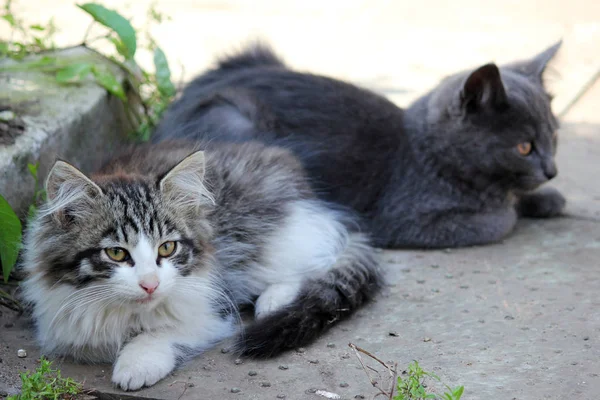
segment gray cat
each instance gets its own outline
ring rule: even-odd
[[[314,188],[322,198],[352,207],[361,214],[377,245],[385,247],[449,247],[490,243],[505,237],[513,228],[518,216],[543,218],[558,216],[566,205],[563,196],[552,188],[533,191],[557,175],[555,161],[557,121],[550,108],[551,99],[543,86],[542,75],[548,62],[560,47],[560,42],[531,59],[499,67],[493,63],[450,76],[404,111],[381,96],[342,81],[290,70],[265,46],[255,46],[219,62],[218,67],[200,76],[185,89],[181,98],[172,105],[154,136],[155,141],[177,137],[232,141],[258,140],[290,149],[301,159],[309,174]]]
[[[205,152],[194,150],[195,143],[164,143],[154,146],[144,146],[123,154],[90,179],[67,162],[58,161],[50,172],[46,185],[48,200],[28,229],[24,245],[23,266],[28,275],[23,284],[25,298],[31,303],[39,341],[45,354],[63,355],[87,362],[114,362],[112,381],[126,391],[157,383],[183,361],[240,330],[238,308],[244,305],[254,305],[255,321],[239,332],[234,346],[243,355],[265,358],[307,344],[372,298],[382,283],[377,258],[366,237],[358,232],[351,216],[315,198],[298,160],[287,151],[255,143],[214,145]]]

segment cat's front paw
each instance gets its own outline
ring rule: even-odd
[[[137,390],[145,386],[151,386],[169,374],[175,367],[175,356],[170,346],[153,342],[154,341],[148,339],[137,337],[130,343],[123,348],[118,357],[113,369],[112,382],[117,386],[123,390]]]
[[[566,204],[566,200],[560,192],[554,188],[548,187],[534,192],[525,194],[520,197],[517,206],[517,210],[520,216],[535,218],[548,218],[557,216],[561,214]]]

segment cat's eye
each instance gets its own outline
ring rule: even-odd
[[[518,144],[517,147],[518,152],[522,155],[525,156],[530,154],[532,149],[532,143],[530,142],[525,142]]]
[[[125,261],[129,258],[129,254],[125,249],[117,247],[112,247],[114,248],[107,248],[106,247],[105,252],[110,259],[118,262]]]
[[[158,251],[159,256],[162,257],[167,257],[173,254],[176,248],[176,243],[173,241],[167,241],[159,246]]]

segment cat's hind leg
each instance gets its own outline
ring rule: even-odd
[[[284,351],[309,344],[336,322],[348,317],[375,295],[381,286],[382,280],[377,257],[366,236],[355,231],[348,216],[330,208],[324,203],[312,200],[302,200],[290,204],[286,221],[270,238],[261,260],[262,268],[255,269],[254,278],[261,281],[264,287],[255,304],[257,319],[245,327],[235,346],[242,355],[255,357],[271,357]]]
[[[254,279],[263,282],[266,286],[255,303],[255,317],[258,319],[277,311],[292,303],[297,297],[302,288],[304,282],[313,275],[322,273],[333,266],[338,255],[342,251],[347,232],[343,224],[337,219],[338,215],[325,207],[321,203],[312,201],[301,201],[290,204],[289,209],[289,214],[284,224],[269,240],[262,261],[264,268],[258,269],[255,273]]]
[[[299,293],[302,285],[300,281],[296,282],[292,282],[275,284],[269,285],[258,298],[255,304],[255,315],[256,319],[262,318],[276,311],[281,309],[290,304],[295,300]]]

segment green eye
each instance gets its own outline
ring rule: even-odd
[[[119,262],[127,260],[129,258],[129,254],[125,249],[117,247],[113,247],[115,248],[106,248],[105,251],[107,255],[111,260]]]
[[[168,241],[159,246],[158,251],[159,256],[162,257],[167,257],[173,254],[176,248],[176,243],[172,241]]]

